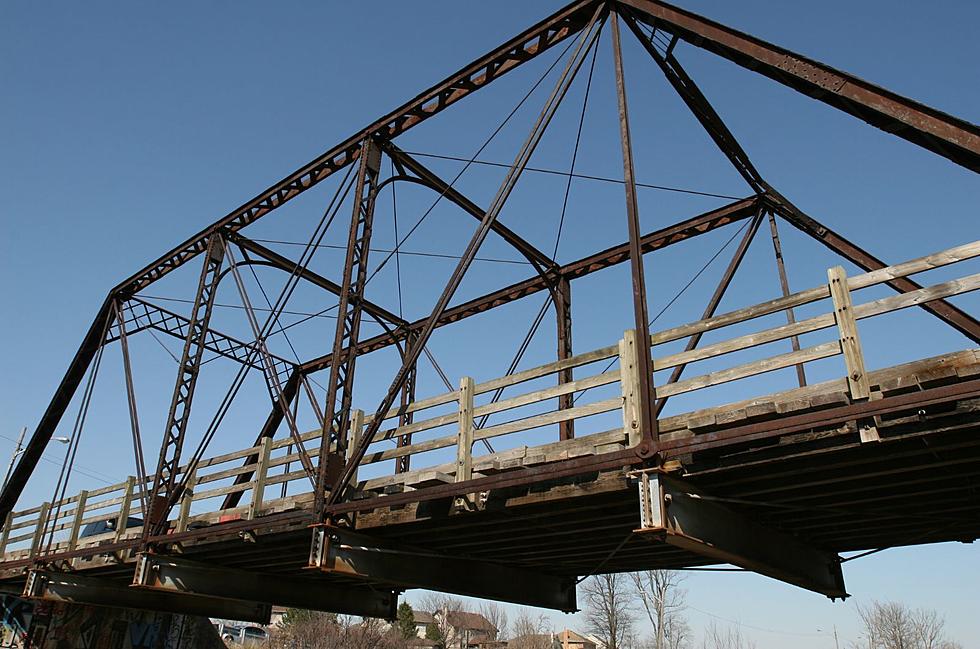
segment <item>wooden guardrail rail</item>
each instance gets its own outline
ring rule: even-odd
[[[519,466],[618,449],[635,444],[636,396],[636,336],[628,330],[620,343],[480,383],[463,376],[459,389],[412,402],[404,410],[392,409],[383,418],[396,424],[380,433],[361,462],[358,489],[377,493],[401,489],[422,489],[431,483],[458,481]],[[651,334],[653,346],[743,323],[774,313],[829,299],[829,311],[796,322],[741,335],[687,351],[652,357],[655,371],[703,361],[817,331],[835,329],[831,340],[658,386],[657,397],[669,397],[839,355],[843,356],[849,392],[853,400],[874,398],[868,384],[858,329],[861,320],[980,289],[980,272],[927,287],[856,304],[853,293],[895,279],[980,257],[980,241],[848,278],[841,267],[829,269],[827,284],[738,310]],[[182,531],[199,523],[212,523],[231,518],[254,518],[270,512],[305,505],[312,500],[307,474],[290,437],[201,460],[196,467],[181,466],[180,472],[193,471],[171,529]],[[9,513],[0,536],[0,555],[13,560],[53,550],[75,549],[139,535],[140,526],[128,527],[129,518],[143,519],[143,498],[149,487],[131,477],[121,483],[81,492],[63,500]],[[614,427],[570,440],[521,446],[479,456],[472,453],[475,441],[522,435],[562,422],[602,415],[621,410],[623,416]],[[404,456],[423,458],[433,452],[441,462],[408,472],[385,474],[375,465]],[[596,390],[597,399],[564,409],[556,408],[557,397],[620,384],[618,392]],[[248,504],[227,510],[209,509],[206,502],[235,492],[249,492]],[[539,379],[567,375],[570,369],[582,375],[565,383],[532,389],[524,387]],[[352,412],[351,435],[356,438],[372,418],[358,409]],[[509,415],[513,418],[479,428],[475,422],[486,415]],[[87,525],[110,520],[112,529],[93,535],[84,533]],[[524,391],[495,402],[484,397],[502,388]],[[288,496],[284,486],[307,482],[306,489]],[[398,426],[399,416],[407,412],[417,416],[412,423]],[[862,431],[862,442],[877,438],[873,425]],[[415,435],[411,444],[391,446],[400,436]],[[318,440],[322,432],[316,429],[301,436],[304,441]],[[612,360],[619,367],[595,370],[593,366]],[[234,485],[235,477],[252,473],[250,481]],[[241,465],[241,459],[255,455],[257,462]],[[279,497],[270,498],[271,488],[279,486]]]

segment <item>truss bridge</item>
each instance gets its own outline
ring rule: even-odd
[[[685,47],[703,49],[974,171],[980,171],[980,128],[810,59],[657,0],[581,1],[567,6],[360,131],[110,290],[0,496],[0,586],[24,598],[267,621],[272,604],[391,619],[401,591],[422,588],[574,612],[577,581],[594,573],[731,564],[831,598],[846,598],[846,561],[886,548],[980,538],[980,329],[972,293],[980,287],[980,240],[888,264],[802,210],[765,180],[678,58]],[[611,46],[623,180],[619,213],[629,239],[573,260],[558,259],[498,219],[578,74],[603,42]],[[654,230],[642,231],[621,43],[634,38],[750,190],[742,197]],[[486,208],[401,146],[398,137],[502,76],[550,52],[559,55],[549,71],[553,89]],[[400,182],[427,188],[475,228],[443,289],[425,303],[427,316],[410,320],[385,292],[369,290],[377,267],[369,264],[384,189]],[[82,426],[106,350],[122,358],[118,403],[130,426],[117,445],[132,443],[132,476],[106,486],[72,489],[72,459],[63,468],[52,500],[21,503],[26,484],[73,402],[81,409],[70,435],[69,458],[83,445]],[[660,280],[643,261],[727,227],[736,249],[700,317],[672,326],[651,326],[649,291]],[[432,339],[538,294],[547,299],[509,370],[489,373],[474,345],[506,354],[492,329],[449,346],[465,375],[449,376],[433,357]],[[332,177],[337,189],[298,260],[272,248],[247,228]],[[631,299],[623,310],[594,303],[592,317],[614,319],[618,334],[591,346],[573,345],[572,296],[578,281],[619,267]],[[132,363],[144,333],[178,342],[176,379],[151,386],[171,396],[162,422],[143,416]],[[719,306],[759,231],[771,238],[777,296],[725,311]],[[929,327],[954,332],[962,344],[945,354],[880,363],[867,350],[882,335],[896,348],[927,332],[892,324],[908,313],[926,313]],[[778,227],[790,227],[842,258],[805,290],[790,290]],[[460,288],[488,238],[518,254],[529,276],[461,300]],[[279,345],[296,288],[336,316],[309,355]],[[184,312],[157,304],[150,288],[185,271],[188,294]],[[552,358],[540,364],[520,362],[545,315],[554,318]],[[342,230],[341,263],[322,273],[311,262],[330,227]],[[219,404],[207,423],[194,399],[214,376],[201,370],[212,361],[232,369],[205,405]],[[245,330],[229,334],[219,325],[219,287],[239,299]],[[281,292],[259,297],[246,274],[258,267],[281,276]],[[261,383],[260,398],[239,393],[249,376]],[[252,409],[228,425],[224,416],[243,402]],[[441,382],[422,382],[420,364],[435,368]]]

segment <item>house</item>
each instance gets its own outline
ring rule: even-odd
[[[498,629],[481,614],[462,611],[451,611],[443,610],[433,613],[422,611],[414,611],[416,634],[420,640],[425,640],[428,628],[434,624],[444,636],[444,645],[446,649],[501,649],[507,645],[496,641]],[[413,639],[410,646],[432,646],[419,644]]]
[[[596,643],[586,637],[566,628],[566,629],[556,634],[556,638],[561,649],[597,649]]]
[[[485,646],[496,641],[498,630],[487,618],[480,614],[461,611],[443,611],[437,614],[442,616],[445,621],[445,625],[449,630],[446,640],[446,649],[489,649]]]

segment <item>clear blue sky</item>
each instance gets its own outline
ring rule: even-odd
[[[35,425],[91,319],[110,286],[393,107],[558,7],[561,3],[293,3],[221,2],[156,5],[7,2],[0,9],[0,191],[0,289],[7,307],[0,328],[3,357],[0,397],[0,462],[5,462],[20,427]],[[979,185],[976,174],[692,47],[677,52],[769,181],[806,210],[887,260],[907,259],[978,238]],[[976,123],[980,120],[976,3],[811,2],[691,0],[684,6]],[[853,599],[843,605],[752,575],[693,575],[688,582],[691,621],[695,629],[716,616],[744,623],[761,648],[831,646],[834,623],[848,637],[855,631],[854,605],[878,597],[936,608],[946,615],[952,635],[967,646],[980,641],[977,546],[949,545],[891,551],[848,565],[845,575]],[[748,193],[633,42],[625,45],[639,180],[738,196]],[[408,150],[470,156],[516,100],[555,58],[551,53],[398,140]],[[438,334],[431,345],[451,377],[500,375],[541,297],[499,315],[476,320],[463,334]],[[558,256],[564,261],[625,239],[621,187],[576,181]],[[875,368],[968,346],[966,340],[918,313],[909,313],[865,334],[870,366]],[[597,63],[578,170],[606,176],[621,175],[607,33]],[[612,272],[576,288],[576,352],[612,343],[631,322],[622,277]],[[72,488],[132,473],[124,409],[96,402],[78,462],[88,471]],[[550,253],[564,186],[559,178],[528,175],[501,219]],[[134,342],[148,455],[155,456],[174,369],[167,355],[150,339]],[[721,232],[647,260],[652,312],[657,312],[734,232]],[[336,185],[329,183],[250,229],[251,237],[303,241]],[[405,316],[419,317],[428,311],[453,263],[445,260],[403,256]],[[767,241],[759,238],[723,306],[727,310],[768,298],[778,292]],[[412,251],[459,253],[473,225],[440,206],[405,246]],[[583,89],[579,78],[533,164],[567,170]],[[782,229],[793,288],[814,286],[836,259],[786,226]],[[649,190],[640,195],[645,230],[725,202]],[[718,262],[664,314],[658,327],[696,319],[721,269]],[[542,99],[539,93],[482,155],[484,159],[509,162]],[[461,292],[468,296],[528,275],[520,264],[479,262]],[[20,506],[49,498],[62,447],[53,445]],[[215,450],[242,447],[265,410],[234,412],[231,431],[216,442]],[[320,319],[297,329],[294,342],[309,354],[326,352],[333,320]],[[484,205],[492,198],[500,172],[481,168],[469,171],[459,186]],[[425,210],[432,196],[398,188],[402,231]],[[372,289],[372,298],[397,311],[394,271],[389,265]],[[380,394],[387,385],[381,364],[366,360],[359,378],[367,395]],[[148,291],[161,297],[185,297],[197,267]],[[119,396],[118,351],[106,355],[105,391]],[[314,261],[318,272],[339,279],[340,256],[326,250]],[[248,334],[240,313],[228,308],[222,324],[241,337]],[[322,296],[308,291],[296,302],[299,311],[329,306]],[[528,364],[553,355],[553,343],[546,337],[533,346]],[[515,260],[508,248],[490,239],[484,255]],[[421,379],[420,395],[442,391],[430,370]],[[374,242],[391,247],[390,212]],[[221,391],[205,387],[198,406],[207,411]],[[431,167],[451,178],[460,165],[432,160]],[[970,295],[957,303],[976,314],[979,301]],[[490,332],[500,347],[473,345]],[[218,298],[237,300],[229,281]],[[375,395],[359,406],[373,409]]]

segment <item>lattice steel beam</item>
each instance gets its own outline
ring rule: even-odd
[[[179,496],[175,491],[177,474],[179,470],[181,452],[187,429],[197,380],[205,347],[204,342],[212,313],[216,291],[225,254],[225,241],[219,233],[210,237],[199,281],[191,318],[179,366],[177,379],[169,411],[157,468],[150,497],[150,509],[148,521],[144,528],[144,540],[152,534],[158,534],[165,528],[169,511]]]

